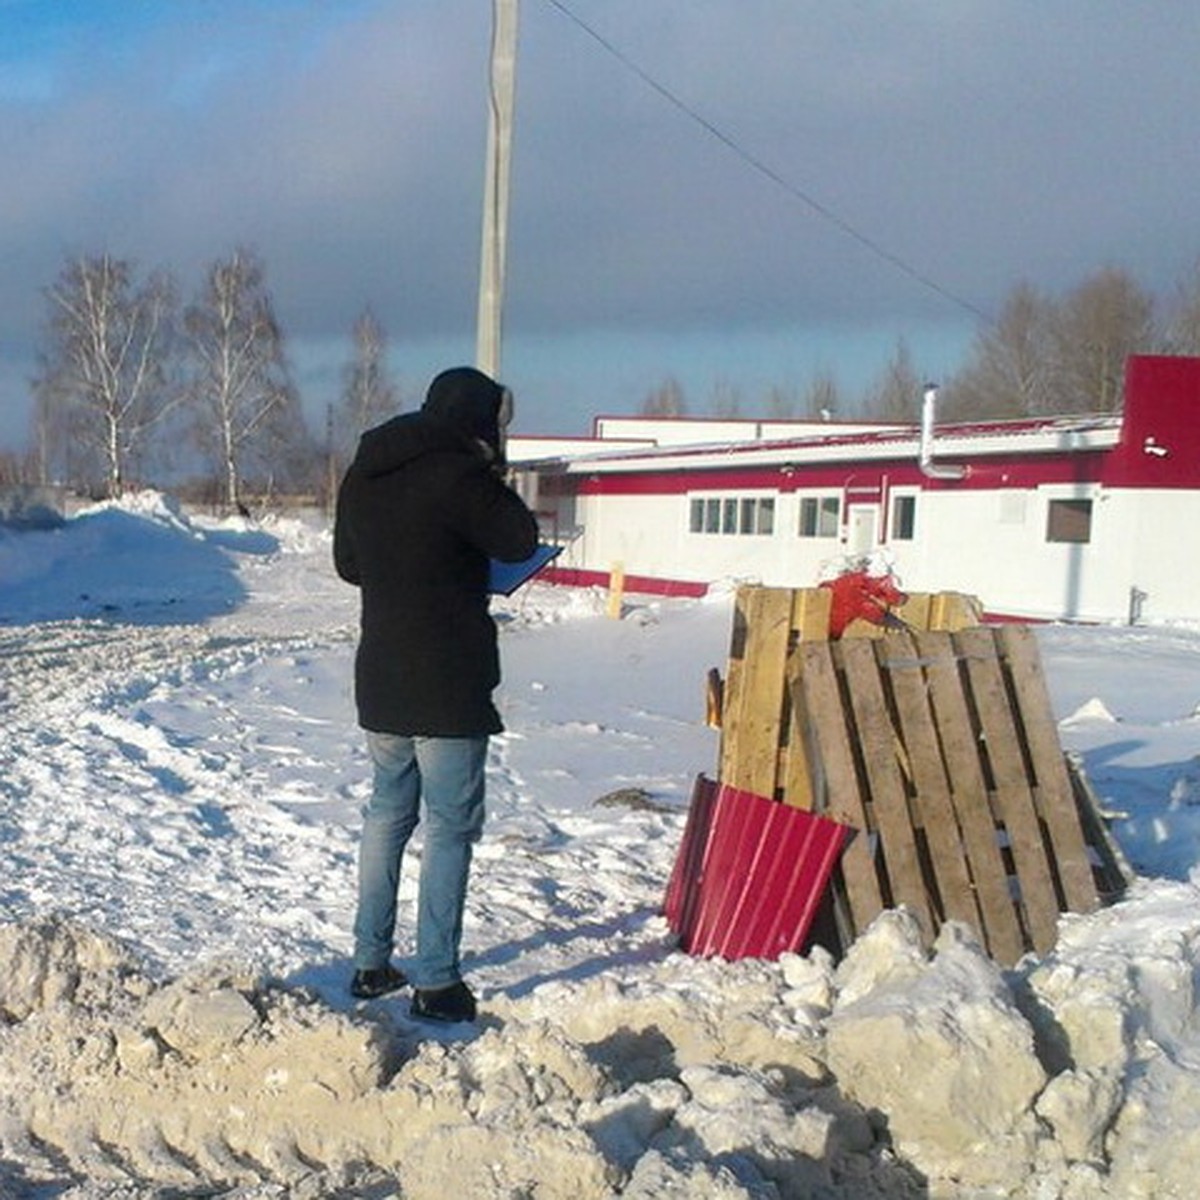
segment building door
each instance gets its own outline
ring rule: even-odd
[[[851,554],[864,555],[873,552],[878,544],[878,531],[880,516],[880,505],[856,505],[849,506],[848,517],[848,549]]]

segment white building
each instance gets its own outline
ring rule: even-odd
[[[992,616],[1093,621],[1200,622],[1200,358],[1137,356],[1129,360],[1123,414],[914,426],[599,417],[591,439],[512,438],[509,455],[547,536],[566,545],[550,577],[566,584],[604,585],[619,566],[630,591],[698,595],[723,579],[793,587],[812,586],[856,556],[885,561],[904,589],[916,592],[959,591],[976,595]]]

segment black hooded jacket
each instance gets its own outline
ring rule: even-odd
[[[498,476],[500,387],[485,375],[470,368],[457,368],[436,378],[420,413],[403,414],[365,433],[339,490],[334,535],[334,560],[339,577],[361,588],[361,636],[356,658],[355,688],[359,722],[365,729],[414,736],[477,736],[497,732],[503,727],[490,697],[500,678],[495,626],[488,609],[489,558],[516,562],[531,555],[537,544],[537,523],[525,504]]]

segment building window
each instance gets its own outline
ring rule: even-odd
[[[800,537],[814,537],[829,538],[838,536],[840,521],[840,498],[835,496],[824,497],[802,497],[800,502],[799,533]]]
[[[752,534],[756,532],[756,517],[757,501],[753,498],[743,498],[740,503],[740,518],[739,533],[744,534]]]
[[[770,536],[774,531],[775,501],[774,497],[692,497],[689,506],[689,529],[690,533]]]
[[[689,507],[689,532],[694,533],[719,533],[721,526],[721,501],[716,498],[692,498]]]
[[[720,533],[720,517],[721,507],[719,499],[710,498],[705,501],[705,516],[704,533]]]
[[[916,504],[917,499],[915,495],[894,495],[892,501],[891,526],[891,539],[904,541],[915,540],[915,530]]]
[[[1091,541],[1092,500],[1064,499],[1048,501],[1046,536],[1047,542],[1056,543],[1085,544]]]
[[[774,498],[760,497],[757,502],[756,533],[760,535],[774,535],[775,504]]]
[[[737,518],[738,510],[738,501],[734,498],[726,498],[723,502],[723,517],[722,532],[726,534],[735,534],[738,530]]]

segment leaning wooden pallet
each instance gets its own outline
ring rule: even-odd
[[[903,904],[913,911],[930,940],[947,919],[971,924],[995,959],[1010,964],[1027,951],[1052,947],[1061,911],[1088,912],[1122,883],[1102,876],[1114,855],[1096,851],[1095,840],[1106,836],[1100,821],[1081,818],[1081,792],[1061,749],[1034,637],[1026,626],[980,627],[976,603],[954,594],[910,598],[893,629],[849,627],[837,641],[822,635],[821,615],[829,610],[820,589],[751,589],[739,591],[727,678],[723,687],[721,778],[725,783],[831,817],[855,829],[832,885],[839,937],[845,944],[887,907]]]

